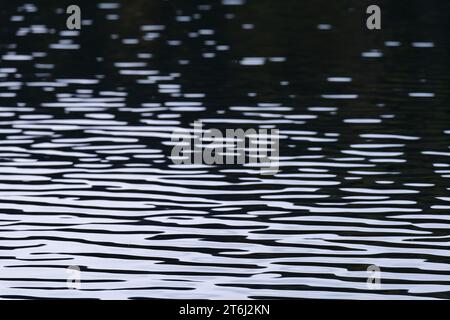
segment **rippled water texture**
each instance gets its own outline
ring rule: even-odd
[[[82,31],[66,31],[66,6],[73,2],[55,1],[1,1],[0,20],[0,298],[196,298],[219,299],[290,298],[393,299],[450,298],[450,206],[449,1],[386,1],[382,3],[382,31],[366,30],[366,1],[233,0],[207,1],[124,0],[105,3],[82,2]],[[190,128],[197,119],[213,128],[276,128],[280,130],[280,173],[263,177],[257,168],[243,165],[175,166],[170,159],[170,133],[177,128]],[[81,267],[81,290],[67,289],[67,266]],[[373,264],[381,268],[381,289],[373,290],[367,286],[367,268]]]

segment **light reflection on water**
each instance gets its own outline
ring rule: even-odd
[[[450,275],[448,242],[449,220],[449,124],[448,101],[449,83],[447,3],[438,1],[426,7],[414,0],[406,11],[400,3],[385,5],[384,31],[373,34],[363,29],[364,8],[354,0],[351,6],[321,2],[226,0],[209,5],[180,1],[113,1],[82,6],[82,31],[65,30],[65,7],[57,0],[45,6],[33,1],[4,3],[0,18],[6,25],[0,30],[0,248],[0,297],[43,297],[248,299],[264,297],[378,299],[448,298]],[[170,133],[177,128],[190,128],[197,119],[211,127],[278,128],[281,135],[280,172],[272,177],[262,177],[256,168],[241,166],[174,166],[170,160]],[[374,292],[366,287],[367,267],[374,264],[382,268],[382,289]],[[81,267],[81,291],[66,288],[66,267],[73,265]],[[410,23],[418,12],[425,17],[419,25]]]

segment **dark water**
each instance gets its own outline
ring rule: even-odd
[[[219,299],[276,298],[412,299],[450,298],[450,100],[449,1],[378,1],[382,8],[382,31],[370,31],[365,28],[366,1],[233,0],[215,1],[189,1],[135,0],[106,2],[2,1],[0,14],[0,297],[169,298],[196,298]],[[244,166],[174,166],[170,159],[170,133],[177,128],[189,128],[196,119],[213,128],[278,128],[280,132],[280,172],[274,176],[260,176],[258,170]],[[70,4],[81,5],[83,25],[81,32],[66,30],[65,7]],[[67,289],[67,266],[81,267],[81,290]],[[367,286],[367,268],[373,264],[381,269],[381,289],[373,290]]]

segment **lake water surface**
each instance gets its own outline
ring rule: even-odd
[[[91,298],[114,299],[151,298],[240,299],[273,298],[404,299],[450,298],[450,5],[448,1],[382,1],[382,31],[370,31],[365,28],[367,1],[232,0],[214,1],[29,1],[3,1],[0,13],[0,298]],[[198,120],[212,128],[277,128],[280,132],[280,172],[273,176],[261,176],[258,169],[247,165],[175,166],[170,159],[170,135],[176,128],[189,128]],[[81,31],[66,30],[67,5],[80,4],[83,23]],[[367,285],[368,267],[373,265],[381,269],[381,288],[374,290]],[[80,267],[81,290],[67,288],[68,266]]]

